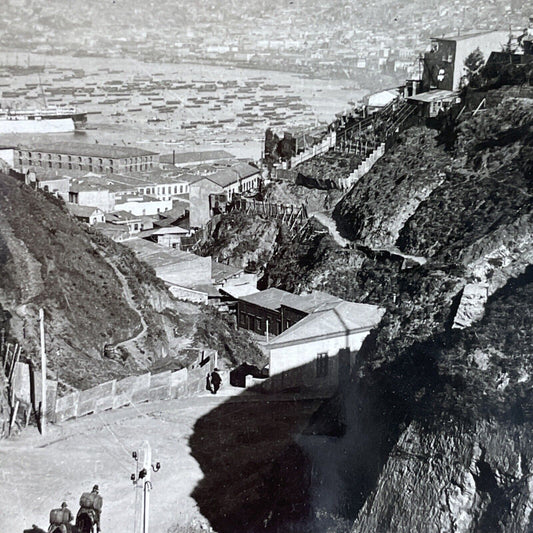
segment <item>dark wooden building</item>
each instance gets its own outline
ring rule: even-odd
[[[267,327],[269,335],[278,335],[286,330],[322,305],[340,300],[332,295],[318,291],[306,294],[297,295],[277,288],[271,288],[238,299],[237,313],[239,327],[253,331],[261,335],[266,335]]]

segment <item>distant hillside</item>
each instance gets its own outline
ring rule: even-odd
[[[215,313],[204,314],[200,306],[174,300],[149,266],[137,260],[131,251],[78,222],[68,214],[60,201],[45,193],[31,189],[11,177],[0,175],[0,309],[4,311],[9,339],[22,345],[26,356],[39,365],[38,309],[44,307],[46,322],[46,344],[51,375],[67,385],[84,388],[109,379],[140,372],[159,358],[169,355],[177,358],[176,364],[187,365],[189,356],[188,348],[214,347],[220,350],[220,355],[239,360],[241,352],[252,353],[256,350],[244,333],[230,335],[226,343],[221,343],[218,336],[228,336],[227,331],[232,329],[232,322]],[[121,343],[117,356],[104,357],[104,345]],[[213,335],[194,340],[199,322],[203,332],[206,327]]]

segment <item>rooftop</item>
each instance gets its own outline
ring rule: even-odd
[[[103,213],[100,209],[96,207],[80,205],[71,203],[67,203],[66,206],[68,210],[72,215],[80,217],[89,217],[96,212]]]
[[[236,267],[218,262],[214,260],[212,262],[212,277],[215,283],[221,283],[227,279],[237,275],[243,272],[243,268]]]
[[[286,330],[270,342],[268,346],[274,348],[288,344],[297,344],[318,337],[344,335],[352,332],[370,330],[380,322],[385,310],[374,305],[355,303],[342,300],[336,303],[325,304]]]
[[[259,292],[241,297],[240,300],[260,306],[268,309],[275,310],[279,309],[282,303],[285,303],[294,298],[295,295],[286,291],[274,287]]]
[[[106,158],[118,158],[133,157],[153,155],[157,155],[156,152],[149,151],[135,147],[84,143],[72,142],[63,142],[59,143],[52,143],[28,145],[19,145],[17,149],[27,150],[37,152],[52,153],[82,156],[86,156]]]
[[[182,165],[200,163],[208,161],[212,161],[228,159],[234,159],[234,155],[224,150],[210,150],[212,151],[190,152],[185,152],[173,154],[164,154],[160,156],[160,163],[168,163],[178,165]]]
[[[259,173],[259,169],[249,164],[240,162],[232,165],[230,167],[221,169],[214,173],[202,177],[198,177],[198,181],[205,178],[222,187],[226,187],[243,179]]]
[[[106,223],[107,222],[115,224],[120,224],[135,221],[140,221],[140,218],[126,211],[119,210],[114,212],[108,213],[105,214]]]
[[[432,40],[461,41],[477,38],[481,36],[490,34],[495,33],[501,33],[506,31],[504,30],[486,30],[484,31],[470,32],[458,35],[456,34],[449,34],[438,37],[431,37]]]
[[[439,101],[447,99],[456,97],[459,93],[453,91],[447,90],[440,90],[432,90],[409,97],[408,100],[417,102],[428,103],[435,101]]]
[[[343,301],[338,298],[325,292],[315,291],[298,295],[276,288],[270,288],[242,298],[242,300],[268,309],[275,310],[279,309],[282,305],[294,309],[307,313],[312,312],[319,307],[326,304],[337,303]]]

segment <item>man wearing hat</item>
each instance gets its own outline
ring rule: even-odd
[[[91,493],[83,493],[80,499],[80,509],[78,512],[76,520],[76,524],[79,528],[84,517],[90,519],[93,524],[97,526],[97,531],[100,532],[100,518],[103,501],[102,497],[99,494],[99,489],[98,485],[94,485],[92,489]]]
[[[213,372],[211,374],[210,379],[212,388],[211,390],[213,394],[216,394],[221,385],[222,379],[219,373],[218,368],[214,368]]]

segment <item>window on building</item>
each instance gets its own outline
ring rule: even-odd
[[[28,158],[31,159],[32,157],[32,153],[30,152],[28,152]]]
[[[72,163],[68,163],[68,169],[72,169]]]
[[[257,332],[261,332],[261,330],[262,322],[261,317],[255,317],[255,331]]]
[[[68,161],[71,162],[72,160],[72,156],[69,155],[68,157]],[[71,168],[70,166],[69,168]]]
[[[93,163],[92,158],[93,157],[89,157],[88,159],[88,163],[91,165],[92,165],[92,161]]]
[[[323,353],[319,353],[317,356],[316,361],[316,377],[324,377],[328,375],[328,356],[327,352]]]
[[[48,161],[48,167],[51,168],[52,168],[52,161]]]
[[[246,326],[246,314],[242,312],[242,313],[239,314],[239,321],[240,325],[245,326]]]
[[[62,164],[60,161],[58,164],[58,168],[62,169],[60,168],[62,168]]]
[[[52,158],[52,154],[48,154],[47,156],[48,160],[51,160]]]
[[[177,186],[175,186],[174,189],[174,194],[177,194]]]

